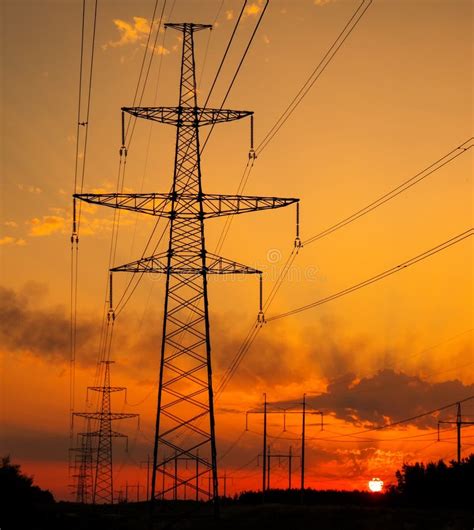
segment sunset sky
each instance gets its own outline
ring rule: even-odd
[[[309,404],[325,412],[326,428],[320,433],[317,419],[308,419],[307,487],[364,488],[374,475],[389,483],[403,462],[456,457],[455,430],[447,429],[436,443],[437,419],[454,420],[455,408],[384,431],[353,435],[371,427],[407,418],[474,395],[473,318],[473,251],[471,238],[373,285],[322,306],[265,324],[216,405],[219,470],[233,478],[227,489],[232,492],[260,487],[261,417],[253,414],[245,431],[245,410],[260,408],[265,391],[270,403],[298,403],[306,392]],[[75,158],[82,6],[80,0],[4,0],[1,4],[1,69],[0,354],[0,455],[9,454],[41,487],[51,489],[57,499],[70,499],[68,462],[69,432],[69,373],[70,241]],[[301,239],[309,238],[375,200],[472,137],[472,2],[468,0],[374,0],[359,24],[283,127],[257,158],[245,194],[301,198]],[[325,297],[399,264],[472,227],[472,148],[403,194],[359,220],[301,249],[266,316],[275,315]],[[351,0],[272,0],[225,106],[255,112],[255,140],[258,145],[299,90],[361,2]],[[84,192],[116,192],[122,106],[132,105],[154,5],[153,0],[99,0]],[[117,319],[112,383],[128,387],[127,401],[116,395],[114,409],[141,414],[140,431],[134,421],[120,423],[117,428],[129,435],[129,454],[119,440],[115,446],[115,486],[145,481],[145,471],[137,465],[150,454],[155,412],[164,280],[145,276]],[[83,206],[79,248],[78,336],[74,408],[84,410],[87,386],[94,384],[114,210]],[[264,271],[264,290],[268,295],[292,249],[295,232],[295,208],[288,208],[235,217],[220,254]],[[258,311],[258,279],[250,276],[234,279],[211,278],[209,288],[214,377],[216,385],[253,324]],[[168,0],[163,21],[214,23],[214,29],[195,36],[198,98],[204,102],[240,10],[241,0]],[[125,191],[167,192],[172,180],[175,128],[139,120],[127,156]],[[203,187],[207,193],[235,193],[249,156],[249,122],[243,120],[216,126],[202,157]],[[159,35],[142,105],[177,105],[181,46],[178,33],[167,30]],[[265,2],[248,1],[245,14],[209,105],[219,107]],[[139,258],[155,224],[152,216],[121,215],[115,266]],[[287,417],[287,432],[283,432],[283,417],[274,414],[268,423],[273,452],[299,451],[300,416]],[[214,252],[225,220],[209,220],[206,225],[207,250]],[[87,0],[85,61],[90,59],[93,2]],[[287,487],[284,463],[272,472],[272,487]],[[463,428],[463,456],[473,451],[474,429]],[[115,297],[119,299],[130,277],[116,274]],[[474,399],[462,405],[465,418],[474,421]]]

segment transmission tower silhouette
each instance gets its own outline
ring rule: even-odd
[[[143,193],[75,194],[75,198],[91,203],[163,217],[169,220],[169,250],[124,265],[112,268],[111,272],[154,273],[166,275],[164,310],[150,500],[169,497],[175,490],[175,482],[183,497],[185,488],[191,488],[200,498],[214,500],[217,512],[218,484],[211,359],[211,348],[207,278],[209,274],[257,274],[262,275],[260,271],[206,251],[204,223],[206,219],[283,207],[299,201],[294,198],[263,197],[236,195],[207,194],[202,191],[199,129],[203,126],[236,120],[253,115],[251,111],[241,111],[218,108],[200,108],[197,104],[194,47],[194,34],[200,30],[211,29],[211,25],[188,23],[170,23],[165,25],[182,33],[182,55],[178,107],[123,107],[122,111],[137,117],[175,126],[177,130],[173,181],[171,193]],[[175,477],[171,464],[180,459],[193,459],[198,465],[186,468],[182,464]],[[199,477],[211,473],[213,486],[208,491],[200,486]],[[162,491],[156,494],[157,473],[161,475]],[[122,124],[122,149],[125,149],[124,128]],[[264,313],[259,313],[260,321]]]
[[[112,442],[113,438],[128,438],[127,436],[112,429],[112,425],[113,421],[138,417],[138,414],[122,413],[113,413],[111,409],[111,394],[117,392],[126,391],[126,387],[112,387],[110,383],[110,365],[115,361],[102,361],[104,368],[103,386],[92,386],[87,389],[101,394],[99,412],[75,412],[73,416],[81,417],[98,422],[98,430],[83,433],[86,439],[86,445],[91,443],[90,438],[94,437],[98,438],[94,477],[92,493],[92,503],[106,503],[113,504],[114,497],[113,482],[113,469]],[[85,477],[79,473],[77,490],[80,491],[79,485],[79,481],[82,481],[81,488],[84,483]]]
[[[78,447],[71,449],[75,454],[74,463],[74,469],[75,473],[73,476],[75,483],[73,486],[73,493],[76,503],[86,504],[92,502],[93,466],[93,455],[92,438],[90,430],[90,419],[87,419],[87,427],[86,432],[78,433],[78,438],[80,441]]]

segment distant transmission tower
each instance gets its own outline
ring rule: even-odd
[[[181,499],[187,486],[202,498],[218,501],[218,483],[211,362],[211,351],[207,280],[208,274],[262,274],[260,271],[207,252],[205,242],[204,219],[219,217],[281,207],[296,203],[299,199],[234,195],[205,194],[202,189],[200,159],[199,127],[236,120],[253,115],[249,112],[197,107],[194,47],[194,32],[212,28],[208,25],[188,23],[165,24],[181,32],[183,43],[178,107],[134,107],[121,110],[137,117],[172,125],[177,128],[173,183],[171,193],[107,194],[77,194],[73,197],[92,203],[169,218],[169,245],[167,251],[110,269],[114,272],[151,273],[165,274],[166,282],[157,410],[150,501],[156,498],[157,472],[162,476],[160,498],[170,497],[177,486]],[[172,463],[178,462],[180,458],[194,460],[198,465],[173,469]],[[200,486],[199,477],[212,476],[212,487],[208,490]],[[123,148],[125,139],[122,131]]]
[[[127,438],[127,436],[112,429],[112,422],[116,420],[126,419],[138,417],[138,414],[120,413],[113,413],[111,410],[111,394],[115,392],[125,391],[127,387],[112,387],[110,384],[110,365],[114,361],[101,361],[105,365],[104,376],[104,382],[103,386],[93,387],[87,389],[101,393],[100,408],[98,412],[75,412],[74,416],[85,418],[88,420],[96,420],[98,423],[98,430],[85,433],[86,439],[86,443],[91,443],[87,438],[98,437],[97,452],[95,466],[94,481],[92,493],[92,503],[106,503],[113,504],[113,469],[112,446],[112,439],[118,437],[123,438]]]
[[[71,449],[75,454],[74,468],[75,472],[73,476],[75,483],[73,487],[73,493],[75,497],[75,502],[85,504],[92,502],[93,467],[93,458],[92,437],[90,431],[90,421],[88,418],[86,432],[78,433],[80,443],[78,447]]]

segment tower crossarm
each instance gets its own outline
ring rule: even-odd
[[[74,412],[74,416],[95,420],[100,420],[104,418],[111,421],[138,417],[140,414],[124,413],[113,413],[91,412]]]
[[[108,392],[114,392],[125,391],[127,387],[108,387],[94,386],[90,386],[89,385],[88,390],[100,392],[104,392],[105,389]]]
[[[293,198],[268,197],[236,195],[203,194],[175,194],[173,202],[173,194],[147,193],[125,194],[115,193],[107,194],[75,194],[74,197],[89,203],[120,209],[173,219],[189,219],[212,218],[284,207],[299,201],[299,199]],[[195,206],[202,202],[202,211]]]
[[[180,260],[179,253],[173,254],[174,259],[173,264],[168,270],[167,264],[168,252],[163,252],[156,255],[144,258],[110,269],[113,272],[151,273],[166,274],[192,275],[203,274],[203,268],[201,264],[195,267],[188,257],[185,253]],[[253,268],[208,252],[207,251],[205,273],[210,274],[260,274],[263,272]]]
[[[210,125],[242,119],[253,114],[251,111],[244,111],[225,109],[190,107],[167,107],[162,106],[158,107],[123,107],[122,111],[126,112],[136,117],[166,124],[177,126],[201,126]]]

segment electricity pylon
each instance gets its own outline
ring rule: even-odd
[[[217,511],[218,483],[212,378],[210,329],[207,284],[209,274],[262,274],[260,271],[206,251],[204,224],[206,219],[282,207],[295,203],[299,199],[234,195],[207,194],[203,192],[201,178],[199,129],[203,126],[236,120],[251,116],[253,112],[197,107],[194,47],[194,32],[212,28],[208,25],[189,23],[174,23],[165,25],[182,33],[182,51],[179,102],[177,107],[125,107],[121,110],[137,117],[175,126],[177,130],[172,193],[140,193],[78,194],[73,197],[92,203],[163,217],[169,220],[169,250],[111,269],[113,272],[152,273],[165,274],[166,282],[152,476],[150,500],[154,500],[158,471],[162,476],[164,485],[159,495],[162,499],[174,491],[175,477],[169,464],[177,458],[192,458],[198,462],[197,471],[182,469],[178,471],[177,484],[182,492],[186,486],[198,490],[198,496],[214,500]],[[198,477],[211,472],[213,485],[209,492],[199,486]],[[125,139],[122,129],[123,149]]]
[[[86,432],[78,433],[78,437],[80,440],[79,446],[70,450],[75,452],[74,469],[76,473],[72,476],[75,480],[73,492],[75,496],[75,502],[83,504],[86,504],[92,501],[93,467],[93,455],[92,438],[90,430],[90,419],[88,419]]]
[[[75,416],[85,418],[89,421],[92,420],[98,421],[98,430],[84,433],[87,438],[98,437],[97,452],[95,465],[94,482],[92,494],[92,501],[94,504],[99,503],[106,503],[113,504],[113,473],[112,442],[113,438],[127,438],[127,436],[112,429],[112,421],[132,418],[140,416],[138,414],[120,413],[113,413],[111,410],[111,394],[117,392],[126,390],[126,387],[112,387],[110,384],[110,365],[114,361],[101,361],[105,365],[104,376],[104,386],[88,387],[89,390],[101,393],[100,408],[99,412],[77,412],[72,415]]]

